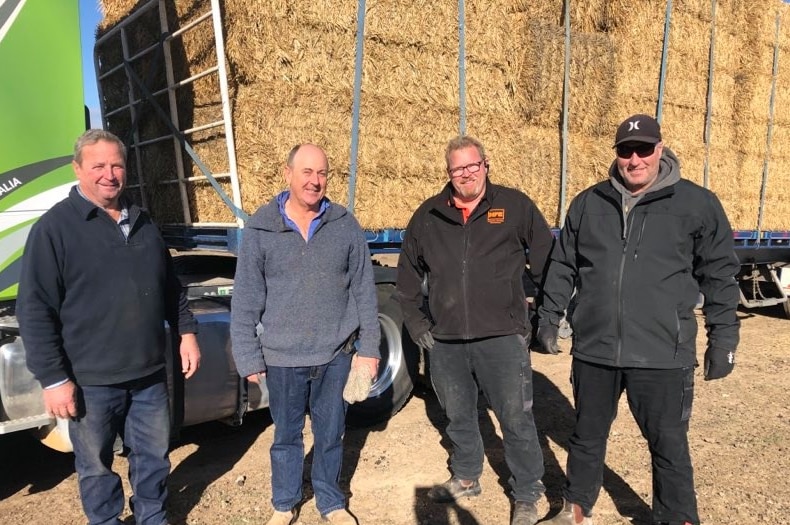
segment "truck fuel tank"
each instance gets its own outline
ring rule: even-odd
[[[244,413],[248,411],[268,407],[268,392],[265,387],[258,388],[251,384],[248,390],[246,383],[238,376],[232,354],[229,331],[230,323],[230,297],[215,296],[191,300],[190,307],[198,323],[198,342],[201,353],[201,365],[197,372],[188,380],[183,380],[180,374],[180,364],[174,365],[178,357],[178,350],[172,347],[172,337],[168,337],[168,364],[171,392],[171,398],[177,404],[179,399],[178,390],[183,387],[183,419],[179,425],[186,426],[214,420],[225,420],[232,424],[239,424]],[[174,405],[174,416],[178,413],[179,407]]]

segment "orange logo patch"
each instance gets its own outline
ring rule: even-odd
[[[490,209],[487,214],[487,221],[491,224],[499,224],[504,223],[505,219],[505,209]]]

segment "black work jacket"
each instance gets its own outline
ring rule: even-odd
[[[541,322],[558,323],[575,289],[577,296],[571,320],[573,331],[573,356],[581,360],[612,366],[667,369],[693,366],[696,362],[695,339],[698,326],[693,312],[701,291],[705,298],[703,308],[710,345],[734,351],[738,343],[739,322],[736,315],[739,293],[735,278],[740,266],[734,251],[732,231],[720,202],[712,192],[682,178],[675,184],[645,195],[630,212],[624,226],[620,194],[608,180],[581,192],[572,202],[558,242],[553,250],[540,313]]]
[[[413,215],[406,230],[398,267],[397,289],[404,315],[404,321],[412,337],[417,338],[429,329],[436,338],[448,340],[465,340],[513,334],[527,334],[527,321],[523,277],[528,259],[530,276],[535,283],[541,283],[545,263],[553,242],[550,230],[540,211],[525,194],[517,190],[493,184],[488,179],[484,196],[465,224],[460,210],[451,204],[452,188],[449,182],[441,193],[425,201]],[[427,275],[428,309],[423,304],[422,281]]]

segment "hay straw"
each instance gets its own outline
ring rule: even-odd
[[[243,209],[251,213],[283,188],[282,169],[287,152],[295,143],[314,142],[326,148],[331,163],[330,199],[348,204],[357,2],[322,0],[273,0],[265,6],[251,0],[227,0],[224,4],[224,28]],[[460,130],[457,3],[420,0],[369,0],[366,13],[355,214],[365,228],[403,227],[422,200],[440,190],[445,182],[443,145]],[[562,1],[470,0],[465,4],[467,131],[484,141],[492,162],[491,180],[520,188],[532,197],[553,225],[559,222],[560,152],[565,39]],[[567,201],[591,184],[604,179],[612,159],[611,141],[617,123],[634,112],[656,112],[666,2],[660,1],[593,0],[570,3],[571,37]],[[776,0],[745,0],[718,4],[709,180],[736,228],[756,228],[766,146],[775,18],[778,7]],[[711,17],[709,0],[688,0],[673,6],[662,120],[665,142],[681,159],[683,177],[702,184],[705,159],[704,138]],[[790,229],[790,204],[781,194],[790,172],[790,118],[784,110],[790,103],[790,67],[781,67],[790,57],[790,35],[784,23],[780,37],[781,53],[773,137],[763,228]],[[180,207],[175,185],[155,185],[173,175],[174,163],[163,148],[144,154],[144,179],[156,217],[161,221],[177,221]],[[176,92],[182,128],[216,121],[222,113],[215,76]],[[183,77],[213,64],[211,31],[207,29],[173,43],[177,70]],[[216,222],[233,218],[204,182],[187,184],[193,220]],[[193,146],[213,171],[228,169],[221,129],[195,136]],[[171,31],[206,10],[207,0],[168,1]],[[99,31],[106,31],[139,6],[136,0],[104,0],[107,16]],[[158,37],[158,22],[146,18],[131,31],[136,48]],[[122,78],[106,83],[105,97],[122,101],[127,89]],[[99,57],[108,68],[121,57],[118,41]],[[144,137],[163,133],[162,124],[148,121],[141,128]],[[129,117],[110,118],[110,129],[128,129]],[[139,75],[151,74],[151,61],[138,65]],[[187,162],[187,176],[199,174],[191,162]]]

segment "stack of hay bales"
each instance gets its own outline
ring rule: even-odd
[[[224,0],[223,13],[233,121],[243,208],[250,213],[283,188],[282,167],[288,150],[296,143],[315,142],[329,151],[331,170],[329,198],[344,205],[348,201],[354,72],[358,1],[349,0]],[[367,0],[355,212],[364,228],[404,227],[414,209],[446,182],[443,153],[446,142],[460,131],[458,3],[417,0]],[[480,138],[488,149],[492,181],[521,188],[537,202],[550,224],[557,225],[560,217],[560,173],[563,76],[565,45],[563,0],[468,0],[464,8],[467,133]],[[616,125],[630,113],[656,113],[666,1],[587,0],[570,2],[571,46],[568,159],[568,200],[586,187],[603,179],[613,158],[612,139]],[[734,228],[756,228],[767,136],[776,17],[784,8],[779,0],[744,0],[719,4],[716,16],[716,41],[709,186],[720,196]],[[662,121],[666,144],[680,156],[684,176],[701,184],[705,159],[704,139],[711,26],[711,0],[688,0],[673,7]],[[780,35],[780,62],[773,137],[763,229],[790,229],[790,202],[782,196],[790,171],[790,111],[790,61],[789,32],[783,28]],[[142,148],[144,159],[129,159],[143,166],[148,202],[159,222],[181,222],[177,185],[156,185],[157,180],[172,179],[175,163],[167,147]],[[177,91],[181,128],[200,125],[222,117],[216,77],[210,76]],[[173,61],[181,79],[214,65],[212,31],[196,31],[174,44]],[[230,222],[233,217],[205,181],[187,184],[190,211],[194,222]],[[223,134],[214,129],[193,134],[191,144],[213,172],[228,170]],[[171,32],[209,9],[209,0],[166,0]],[[102,0],[106,15],[98,34],[108,31],[148,0]],[[141,41],[156,41],[159,25],[158,14],[142,18],[130,30]],[[140,119],[142,138],[161,135],[167,130],[148,108]],[[167,84],[149,61],[138,66],[155,90]],[[127,97],[120,71],[116,87],[104,80],[103,97]],[[124,135],[131,126],[128,117],[108,118],[108,128]],[[109,48],[98,57],[106,70],[119,62],[121,39],[115,58]],[[189,175],[200,173],[188,163]]]

